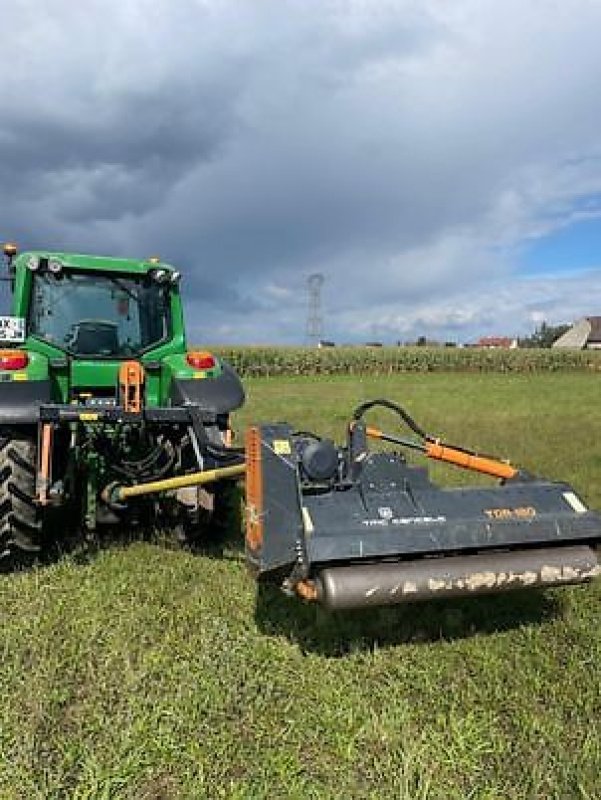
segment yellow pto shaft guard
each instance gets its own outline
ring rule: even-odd
[[[108,486],[103,490],[102,495],[107,502],[120,503],[134,497],[193,486],[200,486],[223,479],[236,477],[245,473],[245,464],[241,464],[198,472],[166,479],[129,486],[114,485]]]

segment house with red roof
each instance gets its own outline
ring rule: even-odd
[[[513,349],[517,347],[517,341],[516,339],[504,336],[490,336],[486,337],[481,337],[476,343],[476,347],[494,348]]]

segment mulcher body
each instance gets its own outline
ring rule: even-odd
[[[209,353],[189,349],[186,344],[178,271],[156,259],[136,260],[38,251],[19,254],[7,245],[8,277],[12,291],[12,315],[0,319],[0,555],[7,559],[37,552],[45,543],[44,521],[54,510],[69,509],[88,530],[125,518],[134,522],[164,513],[190,527],[212,512],[231,483],[216,484],[212,491],[187,491],[173,497],[143,498],[127,504],[116,501],[110,489],[241,463],[243,457],[230,448],[229,414],[244,403],[244,393],[239,379],[228,364]],[[61,511],[53,528],[59,531],[64,517]]]
[[[536,586],[586,582],[601,572],[595,549],[601,541],[601,517],[587,507],[569,485],[532,477],[494,459],[443,445],[414,427],[423,436],[424,444],[399,439],[366,426],[359,413],[349,427],[348,440],[344,448],[305,432],[297,434],[286,424],[256,426],[247,431],[247,515],[246,548],[248,565],[259,579],[278,583],[285,590],[333,609],[368,607],[461,595],[470,596]],[[427,455],[501,477],[503,483],[487,488],[440,488],[432,483],[425,468],[408,464],[401,452],[370,452],[366,444],[370,436],[421,449]]]

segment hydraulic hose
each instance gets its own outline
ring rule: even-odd
[[[423,452],[427,457],[504,480],[512,479],[518,475],[518,470],[509,464],[494,457],[480,454],[464,448],[445,444],[425,432],[402,407],[392,401],[384,399],[377,399],[362,404],[355,409],[352,417],[356,421],[362,419],[366,412],[375,407],[381,407],[389,409],[396,413],[414,433],[420,437],[421,442],[400,438],[383,432],[376,428],[367,426],[365,431],[368,436],[397,444]]]
[[[375,407],[381,407],[386,408],[396,413],[414,433],[424,440],[431,438],[400,405],[384,398],[379,398],[372,401],[368,401],[358,406],[353,413],[353,420],[357,421],[363,418],[366,412]]]

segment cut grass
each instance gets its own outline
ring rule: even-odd
[[[463,798],[595,798],[601,796],[601,636],[598,617],[601,586],[592,586],[334,615],[289,599],[269,587],[256,588],[245,572],[239,536],[234,535],[221,554],[196,555],[152,542],[116,543],[97,553],[74,554],[45,568],[0,578],[1,632],[0,797],[5,798]],[[568,481],[593,505],[601,508],[601,415],[597,377],[584,374],[521,376],[439,374],[372,378],[285,379],[248,381],[248,405],[238,419],[239,430],[247,421],[283,419],[340,438],[352,406],[365,399],[386,395],[404,404],[427,429],[455,442],[510,456],[525,468]],[[435,477],[444,482],[471,481],[472,477],[439,466]],[[393,418],[377,414],[373,420],[390,428]]]

